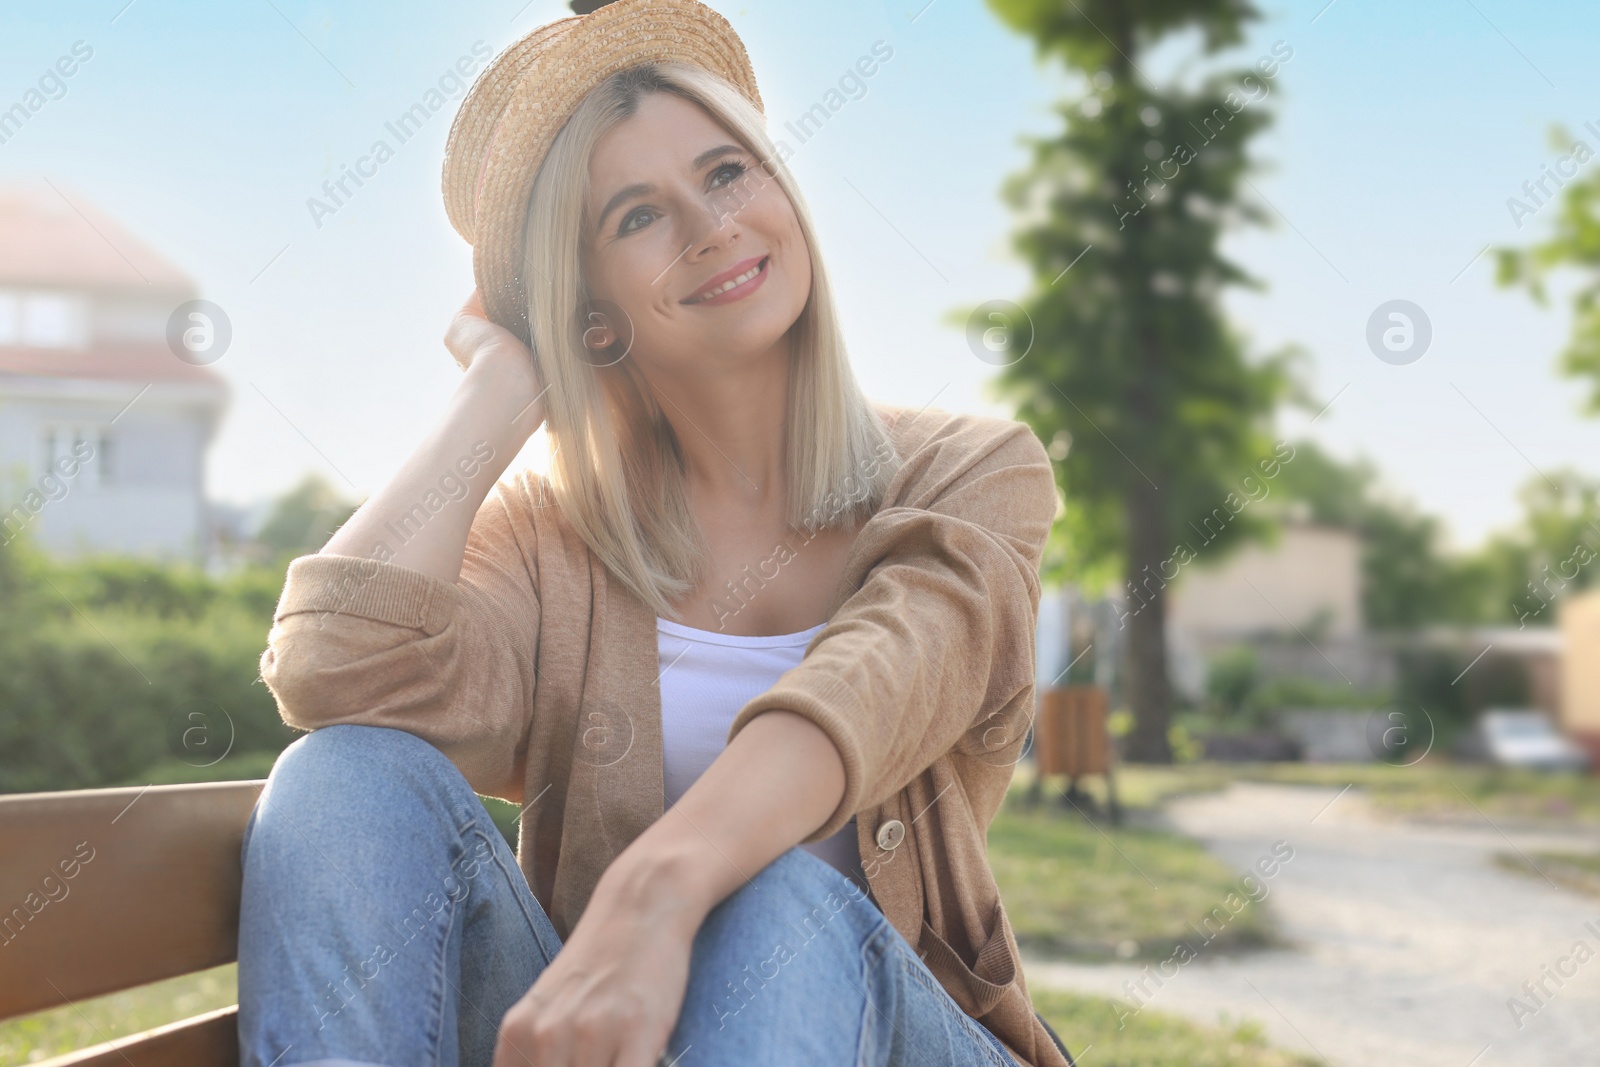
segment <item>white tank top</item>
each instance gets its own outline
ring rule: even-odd
[[[728,729],[744,704],[771,688],[782,674],[802,661],[804,650],[823,625],[790,634],[767,636],[740,636],[692,628],[657,617],[662,722],[664,801],[668,808],[680,798],[725,748]],[[866,886],[859,858],[856,821],[853,817],[841,830],[824,840],[800,846]]]

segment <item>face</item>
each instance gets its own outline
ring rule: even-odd
[[[671,93],[645,95],[635,114],[606,132],[591,154],[584,240],[584,276],[592,297],[619,307],[629,323],[612,325],[622,336],[631,324],[633,339],[630,354],[645,371],[687,376],[728,371],[783,351],[778,346],[803,309],[811,286],[810,254],[790,200],[750,151],[698,105]]]

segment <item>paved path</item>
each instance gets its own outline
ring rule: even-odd
[[[1336,1067],[1600,1067],[1600,900],[1495,866],[1492,853],[1518,848],[1600,852],[1600,832],[1498,832],[1489,822],[1438,827],[1403,823],[1377,816],[1358,790],[1238,783],[1221,793],[1178,801],[1168,808],[1169,821],[1243,874],[1283,839],[1295,855],[1267,884],[1283,932],[1296,947],[1230,958],[1199,955],[1158,988],[1150,978],[1136,1001],[1123,986],[1140,975],[1140,967],[1027,961],[1029,984],[1106,995],[1215,1024],[1221,1015],[1259,1019],[1276,1045],[1320,1054]],[[1521,985],[1543,979],[1550,994],[1536,1013],[1514,1020],[1507,1001],[1515,995],[1534,1008]],[[1569,957],[1579,940],[1594,954],[1585,963]],[[1541,970],[1559,965],[1574,976],[1555,981]],[[1092,1049],[1083,1067],[1095,1067]]]

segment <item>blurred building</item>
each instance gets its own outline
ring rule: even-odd
[[[1567,642],[1564,632],[1556,627],[1474,626],[1429,626],[1406,634],[1391,636],[1395,650],[1404,653],[1427,651],[1447,653],[1455,662],[1467,665],[1451,684],[1463,688],[1468,704],[1475,708],[1525,707],[1541,710],[1558,720],[1562,703],[1563,674]]]
[[[1560,722],[1563,732],[1587,749],[1600,769],[1600,589],[1571,595],[1561,604],[1559,621],[1564,647],[1561,663]]]
[[[214,370],[179,359],[167,343],[168,320],[179,305],[196,297],[196,285],[183,273],[76,193],[42,183],[0,186],[0,544],[26,531],[38,545],[60,554],[106,551],[204,560],[210,539],[203,467],[207,448],[228,401],[227,385]]]
[[[1362,545],[1356,531],[1293,520],[1285,522],[1275,543],[1246,543],[1214,565],[1195,562],[1186,567],[1169,590],[1167,632],[1173,684],[1193,698],[1203,695],[1207,666],[1217,654],[1245,645],[1254,650],[1267,677],[1299,676],[1371,690],[1393,684],[1394,656],[1365,630],[1362,607]]]

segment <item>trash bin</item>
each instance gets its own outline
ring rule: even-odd
[[[1064,775],[1070,780],[1062,798],[1069,805],[1082,809],[1085,801],[1092,802],[1076,785],[1083,775],[1103,775],[1107,783],[1108,807],[1113,823],[1120,822],[1120,811],[1115,792],[1112,749],[1107,725],[1109,697],[1106,689],[1099,686],[1064,686],[1044,689],[1039,695],[1038,713],[1035,720],[1033,750],[1037,771],[1033,793],[1035,800],[1041,794],[1044,778],[1053,775]]]

